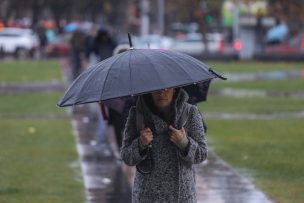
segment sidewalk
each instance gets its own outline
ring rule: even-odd
[[[131,202],[131,191],[135,168],[124,165],[119,159],[117,148],[115,142],[114,130],[109,126],[107,126],[107,140],[102,143],[97,143],[96,129],[98,120],[97,115],[98,109],[97,104],[91,104],[89,105],[82,105],[73,107],[69,113],[73,127],[84,183],[86,199],[86,203],[100,203],[109,202],[118,203],[122,202],[126,203]],[[212,152],[210,151],[208,160],[201,164],[195,166],[196,174],[197,197],[199,203],[268,203],[272,202],[265,195],[246,179],[239,174]],[[64,78],[67,78],[68,68],[63,68]]]

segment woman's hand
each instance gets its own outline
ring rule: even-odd
[[[187,139],[186,136],[186,132],[184,128],[183,128],[179,130],[170,125],[169,128],[169,138],[173,143],[178,144],[183,140]]]
[[[145,128],[141,130],[140,133],[140,138],[139,136],[140,143],[142,147],[149,145],[152,141],[153,140],[153,136],[152,132],[150,128]]]

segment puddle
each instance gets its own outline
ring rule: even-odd
[[[206,112],[204,113],[204,117],[207,119],[223,119],[230,120],[234,119],[239,120],[239,119],[256,120],[262,119],[265,120],[278,119],[297,118],[303,118],[304,116],[304,111],[300,111],[302,112],[282,112],[264,113],[254,113],[238,112],[234,113],[222,112]]]
[[[265,71],[250,73],[249,72],[243,73],[223,73],[224,76],[228,78],[229,81],[244,81],[263,80],[278,80],[289,79],[300,78],[304,78],[304,73],[303,75],[304,69],[301,70],[297,70],[277,71]]]

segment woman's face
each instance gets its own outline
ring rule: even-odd
[[[166,89],[158,91],[152,93],[152,99],[154,103],[154,104],[157,108],[161,110],[169,107],[170,106],[173,99],[174,93],[175,93],[175,89],[171,88],[170,89]]]

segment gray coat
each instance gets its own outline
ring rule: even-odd
[[[136,171],[132,194],[132,202],[137,203],[161,202],[172,203],[191,203],[196,202],[195,179],[194,169],[192,165],[200,163],[206,159],[207,155],[207,147],[202,119],[201,115],[196,106],[187,103],[188,95],[184,90],[180,89],[176,98],[173,102],[172,115],[175,126],[181,127],[181,115],[184,109],[188,107],[189,113],[188,118],[184,127],[186,131],[189,142],[186,152],[182,152],[176,145],[169,140],[168,135],[168,124],[160,117],[152,113],[144,102],[138,102],[136,106],[131,108],[127,122],[125,127],[123,143],[121,151],[121,156],[126,164],[132,166],[136,165],[146,158],[146,155],[140,155],[139,150],[139,133],[136,126],[136,111],[144,110],[145,119],[154,123],[152,155],[154,163],[154,168],[150,174],[143,175]]]

